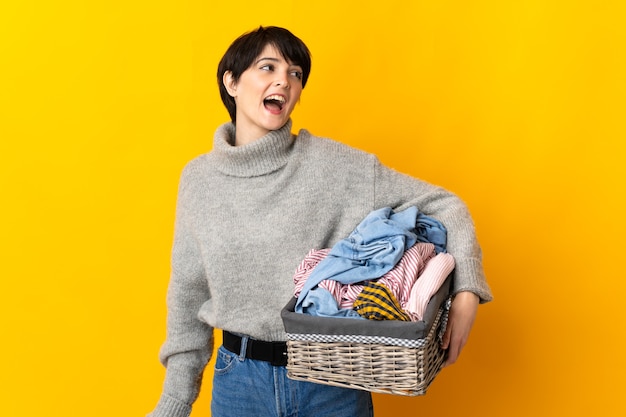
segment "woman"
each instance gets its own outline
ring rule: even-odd
[[[348,235],[370,211],[384,206],[400,210],[412,206],[442,222],[448,228],[448,252],[455,256],[456,268],[453,283],[454,299],[443,344],[448,351],[448,364],[455,362],[468,337],[479,303],[492,299],[482,271],[481,254],[467,209],[456,196],[440,188],[386,168],[374,156],[302,130],[296,135],[292,135],[290,115],[306,84],[311,66],[310,54],[304,43],[283,27],[261,27],[234,40],[218,66],[219,91],[233,121],[217,128],[212,151],[191,161],[185,168],[180,181],[172,259],[172,273],[168,293],[167,338],[159,355],[167,370],[162,396],[151,417],[187,416],[198,394],[203,371],[213,352],[213,328],[224,330],[224,343],[216,352],[211,411],[213,417],[277,416],[354,417],[374,415],[370,393],[287,379],[283,353],[286,337],[279,312],[293,295],[293,271],[311,248],[326,248]]]

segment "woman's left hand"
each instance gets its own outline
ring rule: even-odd
[[[475,319],[479,303],[479,297],[474,293],[465,291],[456,294],[452,302],[448,318],[447,326],[442,341],[442,348],[448,350],[448,356],[444,366],[448,366],[456,362],[461,351],[468,339],[473,324]]]

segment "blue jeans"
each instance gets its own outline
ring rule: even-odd
[[[370,392],[292,380],[286,377],[286,367],[274,366],[267,362],[249,359],[231,352],[220,346],[217,352],[213,383],[211,410],[211,417],[373,417],[373,404]],[[246,337],[242,341],[242,349],[245,353]]]

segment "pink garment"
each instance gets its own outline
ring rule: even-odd
[[[411,290],[407,304],[403,307],[409,314],[414,321],[422,320],[426,308],[430,299],[439,289],[445,280],[455,267],[455,262],[453,256],[447,253],[439,253],[427,262],[426,267],[413,286]]]
[[[308,253],[300,264],[296,269],[293,278],[295,286],[294,293],[295,297],[298,297],[306,281],[309,277],[315,267],[327,256],[331,249],[327,248],[318,250],[313,249]],[[362,285],[352,284],[344,285],[337,281],[327,279],[320,282],[319,287],[328,290],[338,302],[340,308],[352,308],[353,302],[362,289]],[[344,297],[354,297],[351,302],[346,301]],[[359,286],[358,290],[353,289],[354,286]]]
[[[409,299],[410,293],[412,288],[424,270],[427,264],[435,255],[435,246],[430,243],[420,243],[418,242],[405,252],[403,256],[393,269],[381,277],[378,282],[388,287],[392,292],[404,310],[404,308]]]
[[[411,289],[428,262],[435,254],[435,248],[433,244],[429,243],[418,242],[405,252],[394,268],[378,279],[378,283],[382,284],[389,288],[400,304],[403,310],[408,301]],[[362,284],[352,284],[349,289],[344,290],[343,298],[340,304],[340,308],[351,308],[354,302],[364,287]]]
[[[298,297],[306,281],[317,264],[327,256],[330,251],[330,248],[317,250],[315,249],[310,250],[309,252],[298,266],[295,271],[293,278],[295,286],[294,293],[295,297]]]
[[[378,282],[389,288],[400,304],[405,309],[410,297],[411,290],[417,279],[425,268],[429,260],[435,256],[435,248],[433,244],[429,243],[418,242],[405,252],[393,269],[381,277]],[[363,285],[358,283],[345,285],[333,280],[322,280],[318,286],[329,291],[337,301],[340,309],[346,308],[351,309],[356,299],[363,289]],[[300,292],[313,269],[323,259],[328,255],[331,249],[323,249],[319,250],[311,250],[297,268],[294,275],[295,291],[295,297],[299,296]]]

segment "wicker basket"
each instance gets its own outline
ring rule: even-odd
[[[282,316],[287,334],[288,364],[288,376],[293,379],[380,393],[410,396],[424,395],[441,368],[447,355],[439,343],[445,329],[450,305],[449,278],[437,294],[431,298],[423,321],[411,322],[358,320],[347,318],[314,317],[294,312],[295,298],[283,309]]]

